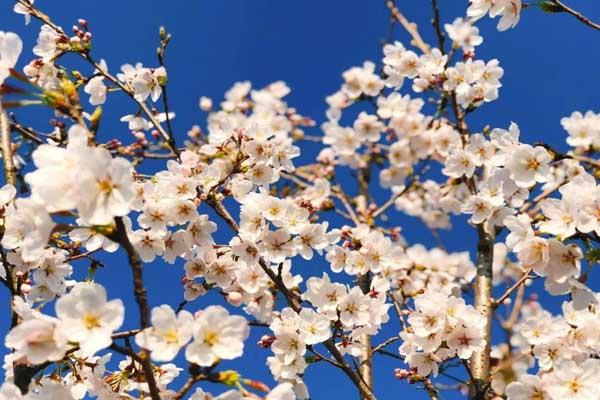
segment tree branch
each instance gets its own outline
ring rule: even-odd
[[[531,278],[530,274],[533,268],[531,267],[526,270],[526,271],[520,279],[512,286],[501,295],[498,299],[493,302],[494,306],[495,307],[496,307],[503,303],[513,292],[515,290],[525,283],[527,279]]]
[[[121,217],[115,217],[116,231],[113,240],[121,244],[126,252],[133,275],[134,293],[139,309],[142,330],[149,326],[149,310],[147,298],[147,293],[143,282],[142,263],[135,249],[128,238],[125,225]],[[161,399],[149,357],[149,353],[146,349],[142,349],[139,356],[139,361],[144,371],[152,400],[161,400]]]
[[[11,125],[7,114],[0,104],[0,131],[1,139],[0,148],[2,153],[5,182],[14,185],[17,183],[17,171],[13,161],[13,154],[11,136]]]
[[[475,284],[475,308],[485,317],[486,323],[483,340],[484,340],[484,346],[483,350],[473,352],[470,364],[470,370],[473,376],[470,389],[470,399],[484,399],[487,390],[490,377],[490,361],[491,341],[494,307],[492,295],[493,261],[494,235],[486,232],[483,225],[478,225],[477,266],[477,274]]]
[[[573,9],[566,5],[560,0],[550,0],[552,5],[556,6],[558,8],[558,12],[565,12],[572,15],[584,24],[596,30],[600,30],[600,24],[594,22],[579,12]]]
[[[419,33],[418,28],[416,24],[409,21],[406,18],[400,11],[396,5],[394,0],[386,0],[385,3],[386,7],[390,10],[392,17],[400,23],[411,36],[412,40],[411,44],[420,49],[424,53],[429,53],[430,47],[422,38]]]

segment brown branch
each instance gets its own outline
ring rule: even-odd
[[[141,325],[142,329],[148,328],[150,316],[147,297],[147,292],[143,280],[143,275],[142,271],[143,265],[135,249],[130,241],[122,217],[115,217],[116,231],[111,239],[121,244],[126,252],[133,275],[134,293],[139,310]],[[152,400],[161,400],[159,390],[153,372],[148,350],[142,349],[139,356],[139,360],[144,370]]]
[[[425,162],[419,170],[413,174],[410,180],[406,186],[399,192],[393,195],[383,204],[377,209],[373,212],[372,217],[376,218],[382,214],[388,209],[395,204],[395,201],[400,197],[409,191],[420,178],[423,173],[426,172],[428,164],[426,160]]]
[[[116,85],[136,103],[157,130],[172,152],[179,157],[180,152],[177,147],[173,136],[167,132],[158,120],[157,120],[152,112],[145,103],[136,99],[133,92],[123,83],[107,71],[104,70],[99,64],[94,61],[88,53],[78,53],[81,57],[93,66],[107,79]]]
[[[12,122],[11,125],[12,130],[16,131],[17,132],[23,136],[24,138],[28,139],[37,144],[44,144],[44,141],[37,136],[30,130],[26,128],[20,124],[16,122]]]
[[[141,330],[139,329],[135,329],[131,330],[114,333],[111,337],[113,340],[118,339],[128,338],[137,335]]]
[[[432,0],[433,15],[432,24],[434,28],[438,42],[438,47],[443,54],[445,53],[445,35],[441,27],[441,21],[439,7],[437,0]]]
[[[386,7],[390,10],[392,17],[402,25],[407,32],[411,35],[412,39],[411,44],[420,49],[424,53],[429,53],[430,47],[422,38],[419,33],[418,28],[416,24],[409,21],[406,18],[400,11],[396,5],[394,0],[386,0],[385,3]]]
[[[332,188],[332,194],[337,198],[338,198],[346,210],[349,218],[356,226],[360,225],[360,221],[358,216],[351,205],[349,200],[345,192],[338,186]]]
[[[14,165],[10,122],[7,114],[2,108],[0,103],[0,148],[3,160],[3,166],[5,182],[9,184],[16,185],[17,181],[17,171]],[[42,366],[32,366],[17,364],[16,361],[13,365],[15,383],[19,388],[23,394],[27,393],[29,384],[34,375],[41,370]],[[0,254],[2,258],[2,263],[6,273],[6,283],[10,290],[11,294],[11,300],[9,305],[11,316],[11,328],[18,324],[18,316],[13,308],[13,303],[12,298],[18,295],[19,289],[19,283],[14,281],[12,269],[9,264],[5,253],[2,248]],[[46,364],[42,367],[45,368]]]
[[[525,285],[520,285],[518,289],[515,301],[512,309],[510,314],[508,318],[501,326],[507,331],[511,333],[514,326],[517,321],[521,311],[522,306],[524,301]]]
[[[170,112],[169,107],[167,88],[167,82],[162,86],[162,98],[166,121],[169,137],[172,142],[173,147],[175,145],[172,125],[169,113]],[[165,66],[164,61],[165,53],[167,46],[171,39],[171,35],[165,32],[163,26],[160,29],[160,46],[157,50],[157,54],[159,63],[163,68]]]
[[[385,341],[378,345],[373,347],[372,349],[372,353],[375,353],[380,351],[389,345],[399,340],[401,340],[401,337],[399,336],[394,336],[385,340]]]
[[[600,161],[592,158],[579,155],[575,154],[567,154],[566,157],[571,159],[576,160],[582,163],[587,164],[595,168],[600,168]]]
[[[594,22],[579,12],[573,9],[566,5],[560,0],[550,0],[552,5],[558,7],[558,12],[562,11],[572,15],[584,24],[596,30],[600,30],[600,24]]]
[[[529,210],[529,215],[532,216],[537,212],[539,205],[541,201],[547,198],[551,195],[563,185],[559,184],[552,187],[541,193],[537,196],[531,201],[526,203],[519,209],[519,213],[523,213],[527,211],[532,207],[535,206],[530,212]]]
[[[55,31],[61,35],[67,36],[61,27],[53,23],[49,17],[38,9],[33,6],[29,1],[17,0],[18,3],[26,8],[29,12],[31,16],[49,26]]]
[[[497,307],[505,301],[514,291],[515,290],[525,283],[527,279],[531,278],[530,274],[533,269],[532,267],[529,267],[525,272],[521,278],[512,286],[503,293],[498,299],[493,301],[494,307]]]
[[[183,398],[193,387],[197,382],[208,379],[207,378],[207,376],[203,374],[199,374],[191,376],[188,379],[180,389],[172,398],[172,400],[179,400]]]

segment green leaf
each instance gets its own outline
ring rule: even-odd
[[[539,5],[542,10],[542,11],[550,13],[557,13],[564,12],[564,9],[559,5],[550,0],[543,0],[541,1],[540,1]]]

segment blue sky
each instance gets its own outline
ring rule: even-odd
[[[93,33],[93,53],[97,59],[106,58],[113,73],[124,63],[142,62],[149,66],[156,65],[155,51],[159,26],[164,25],[174,38],[166,54],[171,108],[178,113],[173,125],[180,143],[190,125],[204,122],[197,105],[200,94],[219,100],[234,81],[251,80],[257,88],[276,80],[285,80],[292,89],[288,103],[319,122],[324,121],[325,97],[340,87],[342,71],[365,60],[379,61],[382,41],[387,35],[389,17],[383,1],[349,0],[305,1],[231,0],[227,1],[141,0],[114,1],[38,0],[37,4],[58,23],[67,29],[79,18],[86,18]],[[521,126],[521,141],[532,142],[543,141],[562,150],[566,149],[565,134],[558,121],[573,111],[600,110],[600,98],[597,85],[600,50],[596,33],[565,14],[543,14],[536,6],[523,11],[521,21],[515,29],[502,33],[495,31],[495,22],[486,17],[478,24],[485,41],[477,50],[477,57],[486,60],[498,57],[505,72],[498,100],[479,109],[468,118],[473,132],[487,125],[506,128],[512,120]],[[181,299],[179,283],[182,274],[181,263],[174,266],[155,263],[147,266],[145,272],[152,305],[177,304]],[[106,267],[98,272],[99,281],[108,285],[109,297],[124,297],[128,307],[126,326],[135,326],[137,319],[125,257],[106,257]],[[335,398],[354,398],[353,388],[343,375],[328,366],[313,365],[306,374],[314,399]],[[392,399],[401,394],[413,399],[426,398],[425,394],[393,379],[393,368],[400,366],[396,361],[378,356],[375,367],[375,391],[381,399]],[[238,368],[249,377],[271,382],[264,360],[271,352],[255,348],[255,341],[265,332],[258,327],[247,341],[248,352],[246,361],[225,363],[226,368]],[[25,28],[21,17],[11,13],[11,2],[5,1],[0,7],[0,30],[18,32],[25,41],[25,50],[20,66],[29,59],[39,27],[37,21]],[[128,134],[119,117],[134,110],[121,96],[108,105],[101,132],[104,137],[123,137]],[[410,20],[417,22],[425,39],[433,40],[430,1],[400,1],[402,10]],[[457,227],[452,234],[441,233],[445,245],[452,250],[474,250],[473,229]],[[467,0],[440,0],[442,17],[445,23],[465,14]],[[412,221],[401,222],[411,243],[423,241],[433,247],[429,234]],[[596,19],[600,20],[600,4],[586,0],[573,0],[568,3]],[[41,130],[49,130],[44,119],[19,112],[20,118]],[[297,265],[311,274],[320,274],[326,265],[316,261]],[[197,300],[190,309],[195,310],[217,300],[214,296]],[[408,44],[408,36],[396,25],[393,38]],[[0,316],[0,334],[4,334],[7,319],[4,311]],[[561,301],[552,299],[549,307],[557,312]],[[598,278],[592,275],[592,287],[598,288]],[[7,303],[6,293],[1,292],[0,302]],[[396,326],[385,332],[395,334]],[[311,161],[305,156],[298,163]],[[317,127],[309,133],[319,134]],[[388,349],[395,352],[396,344]],[[307,153],[314,154],[314,146]],[[445,399],[456,398],[450,394]]]

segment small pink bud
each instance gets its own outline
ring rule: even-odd
[[[231,292],[226,295],[226,300],[231,304],[234,306],[238,306],[241,305],[242,299],[242,294],[238,292]]]
[[[263,335],[257,343],[257,345],[261,348],[269,348],[276,339],[277,338],[273,335]]]

